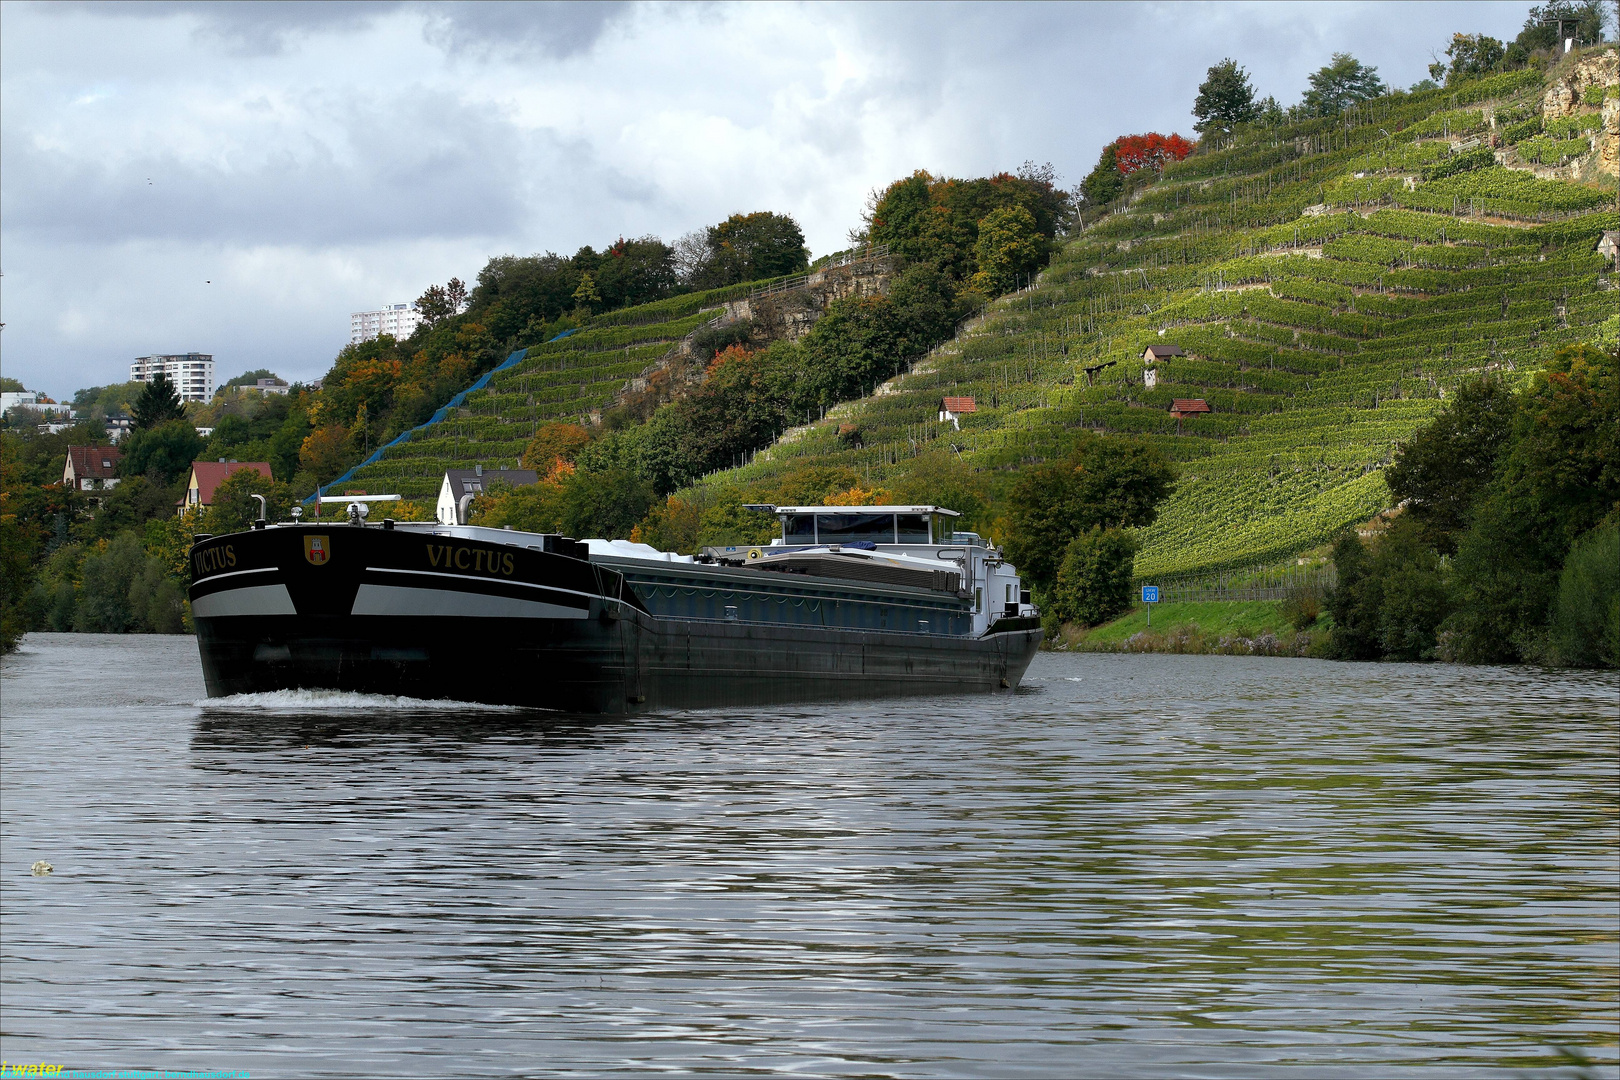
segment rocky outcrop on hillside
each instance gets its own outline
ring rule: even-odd
[[[1598,139],[1597,169],[1607,175],[1620,177],[1620,96],[1608,96],[1604,102],[1602,112],[1602,126]]]
[[[1593,111],[1593,106],[1587,103],[1587,93],[1595,88],[1603,93],[1601,129],[1594,136],[1596,155],[1570,174],[1572,179],[1589,179],[1595,175],[1620,176],[1620,92],[1620,52],[1611,47],[1599,53],[1579,58],[1565,70],[1554,74],[1542,98],[1542,114],[1545,121]]]
[[[726,303],[727,315],[733,320],[750,319],[753,329],[751,339],[761,344],[779,340],[796,340],[804,336],[836,300],[880,296],[886,293],[894,273],[894,260],[885,252],[820,269],[762,291],[747,298]]]
[[[1597,54],[1580,58],[1566,70],[1554,74],[1543,97],[1542,108],[1543,118],[1548,120],[1573,115],[1583,110],[1586,91],[1594,87],[1611,88],[1620,83],[1620,54],[1612,47]]]
[[[681,396],[692,387],[703,383],[705,364],[693,361],[709,359],[702,346],[731,327],[742,331],[748,345],[756,348],[778,341],[803,338],[833,303],[840,300],[885,295],[894,276],[897,262],[885,248],[873,249],[755,292],[746,298],[727,302],[721,314],[676,344],[654,364],[627,383],[610,407],[630,407],[635,412],[649,414],[657,405]],[[600,413],[592,413],[593,422],[600,420]]]

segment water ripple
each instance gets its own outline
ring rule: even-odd
[[[36,635],[0,669],[0,1008],[3,1057],[83,1067],[245,1069],[272,1076],[682,1072],[862,1076],[1618,1076],[1617,699],[1615,676],[1246,658],[1042,655],[1017,695],[602,719],[383,698],[294,694],[203,701],[192,640]]]

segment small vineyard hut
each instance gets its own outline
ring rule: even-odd
[[[940,403],[939,418],[940,423],[950,422],[956,430],[960,429],[959,417],[977,412],[976,400],[972,397],[964,396],[962,397],[944,397]]]
[[[1179,346],[1164,344],[1155,344],[1146,348],[1142,356],[1144,364],[1144,388],[1151,389],[1156,386],[1159,375],[1158,366],[1172,357],[1179,357],[1187,355]]]
[[[1177,421],[1177,434],[1181,433],[1182,420],[1187,417],[1211,413],[1212,409],[1204,399],[1175,399],[1172,405],[1171,414]]]

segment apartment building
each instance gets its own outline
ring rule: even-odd
[[[397,339],[407,338],[414,332],[420,320],[420,315],[411,304],[400,303],[385,306],[377,310],[351,313],[350,345],[373,339],[382,334],[387,334]]]
[[[183,401],[210,402],[215,390],[215,365],[211,354],[189,353],[153,355],[138,358],[130,365],[130,380],[138,382],[147,382],[161,370],[176,388]]]

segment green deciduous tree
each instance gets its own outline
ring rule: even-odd
[[[1382,592],[1373,573],[1371,555],[1354,531],[1347,531],[1336,542],[1331,553],[1337,576],[1337,584],[1326,595],[1326,606],[1333,619],[1333,628],[1330,640],[1330,655],[1333,659],[1358,661],[1379,659],[1380,654],[1377,637],[1377,614]]]
[[[1572,548],[1564,564],[1549,621],[1547,661],[1561,666],[1620,668],[1620,507],[1607,516],[1605,521],[1580,538]]]
[[[133,476],[122,479],[117,486],[99,496],[100,505],[95,514],[90,534],[94,539],[108,539],[120,532],[132,529],[139,530],[150,520],[174,515],[181,492],[179,484],[166,486],[153,483],[147,476]]]
[[[1404,514],[1368,544],[1348,531],[1335,543],[1333,554],[1339,581],[1326,600],[1334,621],[1329,643],[1329,655],[1339,660],[1423,660],[1436,658],[1439,628],[1451,609],[1444,566],[1432,546],[1425,542],[1420,525]]]
[[[412,305],[421,318],[421,322],[430,329],[459,313],[465,308],[468,294],[465,284],[458,278],[452,278],[445,286],[430,285]]]
[[[1554,0],[1530,8],[1522,30],[1513,42],[1525,55],[1538,50],[1561,48],[1560,29],[1565,37],[1573,37],[1577,45],[1590,45],[1599,43],[1603,38],[1604,25],[1613,19],[1601,0]]]
[[[520,487],[479,500],[472,510],[477,523],[491,527],[510,525],[515,529],[539,532],[560,532],[579,538],[626,539],[656,501],[652,486],[645,478],[625,468],[611,468],[600,471],[581,469],[554,482]]]
[[[75,414],[88,414],[98,409],[103,416],[118,414],[130,414],[134,403],[146,388],[147,383],[131,382],[85,388],[76,391],[72,402]]]
[[[122,445],[123,455],[118,464],[119,475],[125,477],[146,476],[159,486],[166,486],[185,475],[202,450],[205,443],[188,420],[173,419],[153,427],[132,431]]]
[[[254,387],[259,379],[267,379],[277,377],[273,371],[263,368],[247,371],[229,380],[222,385],[223,390],[237,387]]]
[[[935,177],[923,170],[917,170],[910,176],[894,182],[880,193],[874,191],[866,212],[866,235],[872,242],[885,244],[908,260],[919,261],[931,257],[929,221]]]
[[[216,487],[212,503],[203,518],[202,531],[214,534],[247,531],[258,516],[258,502],[250,496],[257,494],[266,498],[266,519],[272,523],[285,519],[289,514],[293,499],[289,485],[266,478],[256,469],[245,467],[235,470]]]
[[[1397,660],[1424,660],[1436,658],[1439,628],[1451,609],[1446,570],[1439,556],[1410,521],[1398,521],[1377,541],[1372,565],[1379,584],[1378,606],[1373,628],[1382,657]]]
[[[1514,395],[1494,379],[1463,384],[1434,421],[1405,444],[1386,478],[1405,511],[1370,545],[1349,534],[1334,548],[1339,584],[1330,597],[1333,654],[1346,659],[1426,659],[1438,654],[1470,662],[1548,661],[1574,664],[1609,663],[1603,651],[1614,574],[1601,563],[1613,544],[1604,534],[1620,513],[1620,366],[1613,355],[1591,345],[1560,348],[1527,387]]]
[[[1020,206],[1030,213],[1042,238],[1050,239],[1069,224],[1073,209],[1068,196],[1057,188],[1051,167],[1026,163],[1016,175],[1006,173],[970,180],[939,177],[920,171],[875,194],[866,212],[866,239],[887,245],[910,264],[929,263],[957,282],[965,282],[977,271],[976,246],[980,225],[992,211]]]
[[[1572,548],[1560,576],[1558,591],[1550,621],[1549,660],[1563,666],[1620,668],[1620,512],[1611,512],[1606,521],[1583,536]]]
[[[1075,537],[1065,547],[1051,594],[1051,612],[1061,621],[1090,626],[1106,622],[1130,608],[1134,559],[1138,546],[1135,535],[1127,529],[1094,527]]]
[[[287,413],[265,442],[266,450],[264,458],[271,466],[273,475],[279,479],[290,482],[298,470],[302,444],[310,432],[306,403],[307,395],[300,395],[289,402]]]
[[[710,288],[796,273],[807,269],[809,260],[802,229],[790,215],[758,211],[746,214],[735,214],[705,231],[704,250],[692,272],[691,283],[695,288]]]
[[[1099,436],[1086,431],[1065,459],[1027,471],[1015,485],[1008,505],[1012,534],[1006,546],[1010,557],[1037,588],[1049,591],[1056,582],[1059,565],[1072,539],[1095,528],[1135,528],[1153,523],[1158,506],[1174,489],[1176,469],[1158,450],[1135,438]]]
[[[92,633],[177,633],[184,629],[184,596],[179,583],[162,559],[147,551],[135,531],[123,531],[108,539],[90,545],[72,544],[59,549],[45,564],[41,581],[36,587],[38,624],[53,630]]]
[[[1103,150],[1095,167],[1081,182],[1080,191],[1084,207],[1088,210],[1096,209],[1106,205],[1124,192],[1125,180],[1118,167],[1116,146],[1111,142]]]
[[[589,312],[601,306],[602,298],[597,288],[594,273],[587,271],[580,276],[579,283],[571,295],[577,309],[584,312]]]
[[[804,362],[782,385],[792,397],[786,415],[807,418],[819,409],[859,395],[901,371],[905,362],[922,354],[949,335],[956,319],[966,313],[952,280],[936,266],[914,266],[894,280],[888,295],[835,301],[803,341]],[[774,354],[792,362],[791,354],[779,350]]]
[[[43,544],[42,531],[35,522],[18,521],[17,493],[26,483],[23,470],[15,459],[18,440],[8,433],[0,436],[0,653],[11,651],[22,634],[28,630],[31,619],[20,609],[34,582],[36,562]]]
[[[1046,245],[1031,214],[1021,206],[994,209],[979,224],[975,253],[979,269],[972,280],[973,287],[989,297],[1011,290],[1019,278],[1026,278],[1039,268],[1045,256]]]
[[[1197,120],[1194,128],[1201,133],[1224,133],[1232,131],[1237,125],[1254,121],[1260,117],[1260,108],[1247,73],[1235,60],[1227,58],[1209,68],[1204,81],[1199,87],[1192,111]]]
[[[1475,78],[1493,70],[1504,60],[1505,50],[1502,42],[1485,34],[1467,34],[1457,33],[1446,51],[1449,62],[1446,69],[1447,86],[1460,79]]]
[[[1540,659],[1544,654],[1546,625],[1565,557],[1577,539],[1593,528],[1620,502],[1620,380],[1615,359],[1588,345],[1560,349],[1523,395],[1498,472],[1476,503],[1468,530],[1457,547],[1456,570],[1459,583],[1458,611],[1449,624],[1457,636],[1457,653],[1463,659],[1490,662]]]
[[[1452,554],[1476,498],[1495,474],[1499,459],[1511,435],[1517,403],[1504,381],[1489,377],[1461,383],[1432,421],[1412,436],[1397,452],[1396,460],[1383,474],[1392,495],[1425,530],[1426,539],[1443,554]]]
[[[94,633],[124,633],[140,630],[144,621],[135,587],[141,582],[146,565],[146,556],[135,533],[122,533],[85,556],[80,576],[81,584],[73,624],[74,631]]]
[[[590,268],[604,308],[610,310],[625,306],[650,302],[670,294],[678,284],[673,249],[654,235],[633,239],[621,238],[595,258]]]
[[[1364,65],[1348,53],[1334,53],[1329,63],[1311,75],[1302,104],[1303,111],[1312,116],[1330,116],[1338,114],[1350,105],[1380,96],[1389,92],[1377,75],[1376,68]]]

